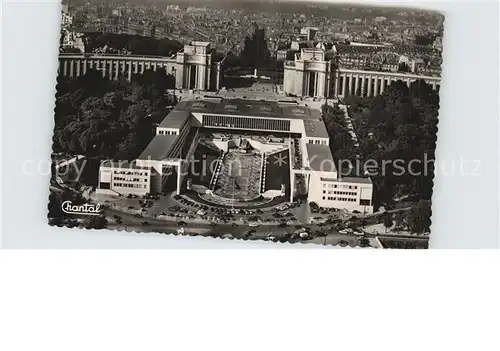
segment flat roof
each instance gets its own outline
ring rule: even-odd
[[[147,146],[138,158],[142,160],[164,160],[168,158],[173,145],[174,145],[178,138],[178,135],[156,135]]]
[[[214,107],[213,113],[244,115],[254,116],[261,117],[272,117],[277,118],[281,117],[281,110],[275,102],[264,102],[253,100],[229,99],[224,99]]]
[[[335,162],[331,153],[329,145],[306,144],[306,146],[310,168],[315,171],[328,172],[336,172],[336,167]]]
[[[356,177],[344,177],[337,180],[340,182],[360,183],[363,184],[372,184],[372,182],[370,178]]]
[[[178,110],[173,110],[166,116],[158,126],[160,127],[167,128],[180,128],[190,116],[190,112],[186,111]]]
[[[234,115],[279,118],[297,119],[308,120],[312,119],[321,120],[321,112],[304,106],[281,106],[275,101],[232,99],[223,99],[219,102],[215,101],[199,100],[182,101],[177,104],[173,111],[204,112],[208,113]]]
[[[100,165],[100,167],[120,169],[136,169],[149,170],[150,168],[151,167],[139,166],[137,165],[135,160],[130,162],[122,160],[118,161],[114,160],[104,160]]]
[[[187,101],[180,101],[175,107],[173,111],[178,111],[199,112],[204,112],[211,113],[217,103],[213,101],[199,100],[189,100]]]
[[[323,121],[315,120],[305,120],[303,121],[304,125],[306,138],[307,137],[328,138],[329,136],[326,129],[325,125]]]
[[[303,120],[316,118],[315,116],[314,118],[310,108],[302,106],[283,106],[282,108],[281,106],[282,116],[284,118],[297,119],[301,119]]]

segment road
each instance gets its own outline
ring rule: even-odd
[[[192,223],[188,223],[184,228],[186,234],[206,236],[220,236],[226,234],[230,234],[237,238],[242,238],[247,231],[251,229],[256,230],[252,235],[251,239],[264,239],[270,234],[278,238],[287,234],[291,234],[296,230],[294,226],[280,227],[276,225],[263,224],[256,227],[250,227],[247,225],[237,225],[221,223],[214,226],[208,224]],[[106,209],[106,215],[109,222],[107,228],[110,229],[133,231],[140,233],[149,232],[155,232],[169,234],[176,233],[180,227],[176,221],[164,220],[149,218],[137,218],[130,214],[110,209]],[[339,241],[343,240],[353,247],[358,244],[358,237],[351,235],[342,235],[335,231],[328,230],[329,232],[328,237],[319,237],[309,240],[301,241],[307,243],[313,243],[327,245],[338,245]],[[122,223],[118,225],[112,216],[117,215],[122,218]],[[308,225],[312,232],[321,229],[321,227],[314,225]],[[150,225],[145,226],[140,223],[147,221]]]

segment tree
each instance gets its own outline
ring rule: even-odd
[[[436,92],[425,81],[417,80],[408,87],[404,82],[400,81],[393,82],[381,95],[374,98],[369,102],[362,98],[354,99],[349,109],[360,143],[360,153],[367,159],[374,159],[379,165],[381,160],[402,160],[405,168],[404,173],[398,173],[392,162],[383,168],[386,176],[376,175],[372,176],[375,206],[381,202],[389,204],[393,203],[394,199],[411,197],[415,199],[430,200],[432,193],[432,183],[434,172],[433,166],[437,127],[437,120],[439,105],[439,99]],[[410,160],[422,160],[421,164],[412,162],[413,175],[407,172]],[[424,172],[423,165],[430,162],[430,166]]]
[[[49,196],[48,213],[48,218],[50,219],[55,218],[61,220],[64,214],[62,210],[62,202],[57,193],[51,192]]]
[[[269,63],[270,58],[270,54],[265,37],[265,33],[264,29],[260,29],[254,22],[254,32],[251,37],[246,36],[244,44],[244,48],[241,54],[242,59],[247,64],[245,65],[254,69],[261,69],[266,67]]]
[[[387,234],[387,230],[392,227],[393,223],[392,217],[391,214],[387,213],[383,218],[383,223]]]
[[[163,38],[158,41],[157,47],[156,54],[160,56],[171,56],[178,52],[183,47],[181,43],[177,41]]]
[[[359,240],[359,246],[362,247],[368,247],[370,246],[370,242],[369,239],[363,236]]]
[[[105,94],[103,98],[103,103],[104,101],[105,106],[111,109],[115,109],[120,106],[121,102],[122,102],[123,98],[121,94],[116,92],[110,92],[106,94]]]
[[[86,119],[93,118],[91,117],[95,116],[98,111],[103,110],[105,106],[104,100],[102,98],[93,96],[94,97],[90,97],[83,101],[81,105],[82,116]]]
[[[108,222],[105,216],[101,215],[97,215],[99,216],[88,216],[84,221],[84,225],[86,229],[102,229],[106,228]]]
[[[400,212],[396,212],[395,217],[395,229],[399,231],[399,230],[403,229],[405,221],[405,213],[401,211]]]
[[[319,207],[317,203],[315,202],[311,202],[310,201],[309,206],[312,211],[320,209],[319,208]]]
[[[416,205],[412,207],[409,213],[407,220],[409,229],[411,233],[415,233],[420,234],[430,231],[431,219],[431,202],[427,200],[420,200]]]
[[[428,33],[430,34],[420,35],[416,35],[415,38],[415,45],[425,46],[432,45],[434,42],[436,38],[436,35],[432,34]]]

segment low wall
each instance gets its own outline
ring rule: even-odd
[[[268,190],[262,194],[262,197],[269,199],[275,198],[276,197],[281,196],[283,195],[281,191],[279,190]]]
[[[277,151],[285,146],[285,144],[279,143],[263,143],[257,140],[247,139],[250,145],[254,148],[258,150],[262,153],[268,153],[273,151]]]

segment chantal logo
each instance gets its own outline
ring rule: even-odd
[[[63,212],[70,214],[89,215],[100,215],[100,204],[88,204],[88,203],[81,205],[73,205],[71,201],[66,201],[62,203],[62,208]]]

